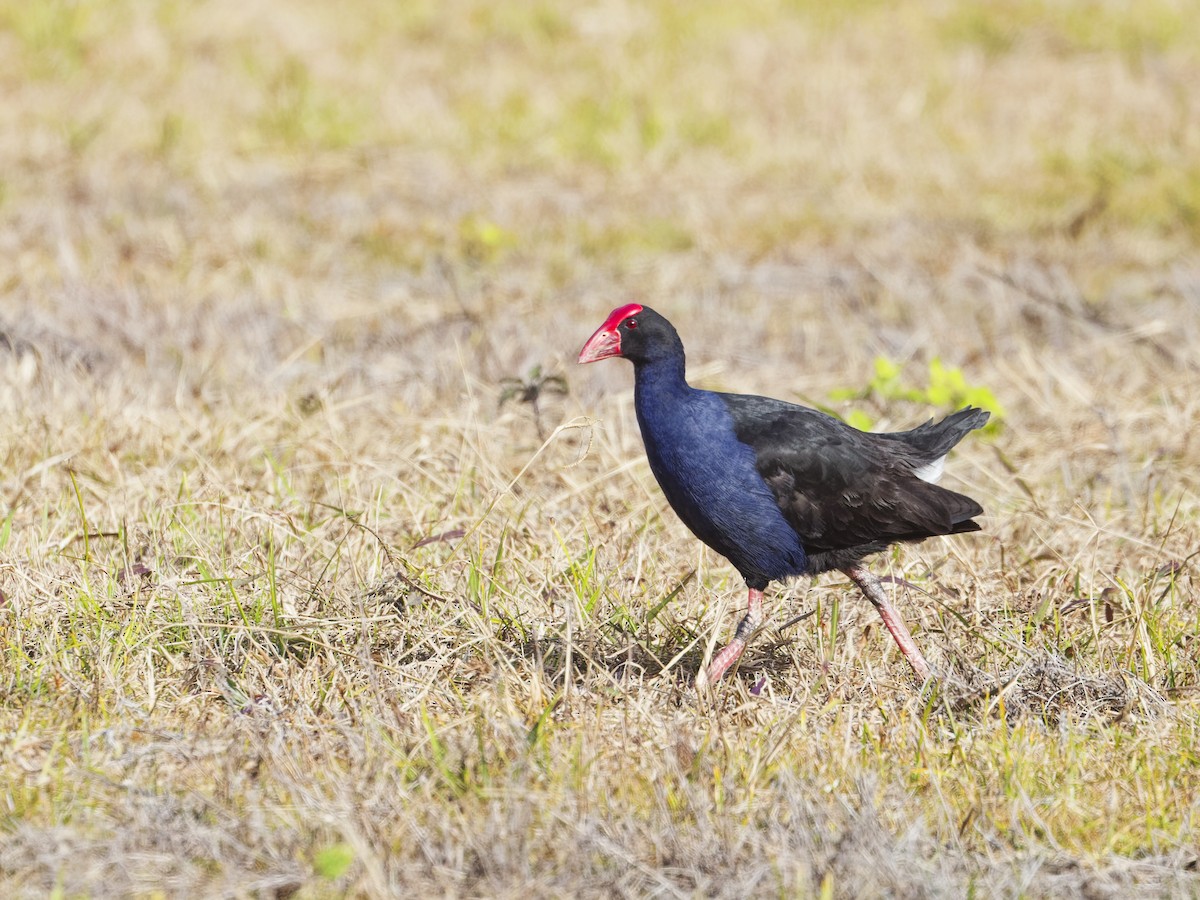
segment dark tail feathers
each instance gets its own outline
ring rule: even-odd
[[[901,441],[911,447],[922,461],[932,461],[944,456],[969,432],[985,425],[991,415],[987,410],[971,407],[967,407],[948,416],[936,424],[931,420],[909,431],[885,434],[879,436]]]

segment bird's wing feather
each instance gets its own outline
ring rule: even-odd
[[[982,508],[970,498],[925,482],[915,472],[928,462],[906,442],[861,432],[820,411],[762,397],[722,394],[739,440],[753,449],[759,474],[770,488],[780,508],[809,551],[817,553],[973,530],[972,516],[982,514]]]

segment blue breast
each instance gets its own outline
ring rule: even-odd
[[[752,587],[764,588],[767,582],[802,574],[809,563],[798,536],[783,516],[768,486],[757,472],[753,449],[737,440],[731,416],[723,402],[712,393],[691,388],[683,379],[647,366],[639,372],[635,390],[635,406],[651,470],[673,509],[695,535],[731,562]]]

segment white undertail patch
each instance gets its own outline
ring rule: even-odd
[[[913,470],[914,474],[919,478],[924,481],[935,484],[940,480],[944,472],[946,456],[942,456],[932,462]]]

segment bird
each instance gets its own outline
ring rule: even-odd
[[[673,324],[648,306],[630,302],[613,310],[586,342],[577,358],[580,365],[618,356],[633,363],[635,411],[650,468],[670,506],[693,534],[735,566],[748,588],[748,608],[733,637],[696,676],[699,689],[713,686],[735,665],[765,621],[762,598],[770,583],[839,569],[874,606],[915,674],[925,683],[932,677],[931,669],[879,580],[863,561],[899,542],[918,542],[930,537],[980,531],[981,505],[969,497],[937,485],[949,451],[971,431],[985,426],[990,413],[971,406],[904,432],[866,433],[824,412],[768,397],[703,390],[687,384],[684,346]]]

